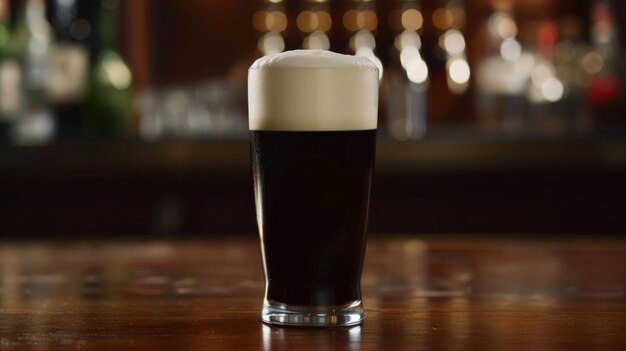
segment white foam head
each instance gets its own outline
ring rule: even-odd
[[[297,50],[264,57],[256,61],[250,68],[248,79],[249,113],[249,130],[282,131],[329,131],[372,130],[377,128],[378,102],[378,69],[368,58],[343,55],[321,50]]]

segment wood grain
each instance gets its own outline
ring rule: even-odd
[[[431,239],[406,238],[372,240],[369,244],[363,279],[366,320],[361,327],[334,329],[307,329],[270,327],[262,324],[259,317],[263,290],[260,258],[256,241],[232,241],[0,244],[0,350],[128,349],[141,350],[167,349],[238,350],[426,350],[430,349],[477,350],[619,349],[626,345],[626,241],[567,241],[555,242]]]

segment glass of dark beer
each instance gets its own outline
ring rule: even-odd
[[[288,52],[259,59],[249,70],[249,120],[256,207],[266,287],[262,316],[263,321],[270,324],[301,326],[347,326],[359,324],[363,318],[360,282],[364,256],[371,181],[375,154],[378,102],[378,70],[367,58],[336,54],[326,51],[307,50]]]

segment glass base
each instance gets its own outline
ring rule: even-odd
[[[263,322],[273,325],[311,327],[344,327],[357,325],[361,323],[363,319],[363,308],[361,300],[357,300],[347,304],[335,306],[300,306],[284,304],[279,302],[265,300],[262,313]]]

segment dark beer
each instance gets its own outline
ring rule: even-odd
[[[258,59],[250,69],[248,79],[250,136],[257,214],[266,286],[262,315],[263,321],[271,324],[305,326],[348,326],[360,323],[363,318],[360,283],[364,254],[371,181],[375,150],[378,103],[378,70],[369,59],[316,50],[307,50],[283,53]]]
[[[262,205],[258,212],[263,252],[267,277],[270,282],[266,299],[294,305],[323,306],[341,305],[360,299],[360,280],[365,244],[365,236],[370,189],[375,150],[376,130],[360,131],[318,132],[288,132],[250,131],[256,199]]]

